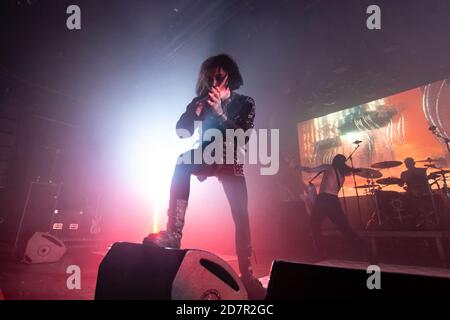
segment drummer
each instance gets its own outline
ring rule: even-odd
[[[427,168],[419,168],[415,167],[415,162],[413,158],[409,157],[404,160],[404,163],[407,168],[408,169],[402,172],[400,178],[402,181],[398,186],[402,187],[406,184],[407,188],[406,189],[408,194],[415,196],[425,195],[429,193],[429,189],[428,178],[426,172]]]

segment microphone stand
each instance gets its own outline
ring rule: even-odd
[[[356,193],[357,203],[358,212],[359,218],[360,226],[362,226],[362,217],[358,190],[356,182],[355,172],[354,170],[353,155],[357,150],[360,146],[359,142],[354,149],[348,157],[347,160],[350,160],[352,171],[353,180]]]

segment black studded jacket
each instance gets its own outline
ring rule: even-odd
[[[232,129],[234,130],[241,129],[245,132],[250,129],[254,128],[255,108],[255,101],[250,97],[232,92],[229,98],[222,102],[222,108],[227,119],[225,121],[213,112],[206,103],[205,99],[201,97],[194,98],[191,103],[187,106],[186,110],[181,116],[176,125],[176,129],[185,129],[192,135],[196,129],[195,125],[195,121],[201,122],[203,136],[207,129],[215,128],[222,132],[224,151],[224,155],[223,164],[214,164],[204,171],[205,176],[216,175],[233,175],[244,176],[243,163],[238,163],[237,158],[238,147],[235,141],[226,141],[226,129]],[[234,148],[234,164],[225,164],[225,155],[226,145],[230,143],[235,143]],[[205,104],[202,111],[198,116],[195,111],[199,103]],[[200,144],[203,148],[213,141],[205,141],[202,135]],[[247,137],[244,142],[247,143],[248,139]]]

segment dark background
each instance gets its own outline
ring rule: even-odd
[[[241,0],[91,1],[2,0],[0,12],[0,108],[2,117],[1,190],[2,221],[12,221],[22,210],[29,184],[37,178],[64,182],[67,206],[92,207],[99,188],[105,194],[116,179],[116,168],[110,152],[128,128],[140,125],[171,131],[180,114],[194,94],[194,86],[200,63],[208,56],[223,52],[231,54],[241,67],[245,82],[241,92],[253,96],[257,104],[256,128],[280,128],[282,149],[297,153],[297,122],[309,119],[448,77],[450,72],[450,48],[448,37],[450,30],[450,2],[446,0],[384,1],[347,0],[343,1],[294,0],[274,1]],[[257,175],[257,169],[250,168],[248,178],[254,201],[262,202],[263,188],[271,188],[271,181]],[[71,31],[66,28],[66,7],[76,3],[81,9],[81,30]],[[367,30],[366,25],[366,7],[374,3],[381,7],[381,30]]]

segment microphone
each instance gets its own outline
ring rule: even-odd
[[[358,145],[362,143],[362,141],[358,140],[357,140],[352,143]]]
[[[209,94],[209,93],[214,86],[208,86],[208,91],[205,93],[204,93],[198,97],[197,103],[204,105],[202,106],[207,106],[207,100],[210,99]]]

